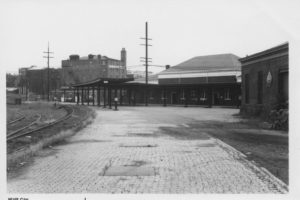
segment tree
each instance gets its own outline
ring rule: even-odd
[[[17,85],[16,80],[17,82],[18,75],[15,75],[8,73],[6,75],[6,87],[16,87]]]

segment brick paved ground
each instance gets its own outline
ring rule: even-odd
[[[216,139],[204,137],[197,140],[181,140],[162,134],[160,127],[188,127],[187,123],[196,120],[218,120],[235,121],[231,114],[238,113],[237,109],[219,109],[191,108],[133,107],[121,107],[120,111],[97,109],[97,117],[93,123],[63,144],[55,146],[51,149],[43,150],[33,163],[29,166],[17,177],[8,179],[8,191],[14,193],[282,193],[286,192],[276,178],[247,162],[238,152]]]

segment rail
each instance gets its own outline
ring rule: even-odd
[[[74,111],[74,109],[68,106],[65,106],[65,105],[61,107],[64,107],[68,114],[54,121],[42,126],[37,128],[23,133],[18,133],[27,128],[28,128],[34,124],[37,120],[33,123],[30,124],[25,127],[21,128],[22,130],[18,129],[20,130],[15,131],[7,136],[7,141],[8,141],[24,136],[28,135],[41,130],[52,126],[67,119],[71,117]]]

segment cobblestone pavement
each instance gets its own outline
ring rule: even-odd
[[[33,163],[17,177],[8,179],[8,192],[13,193],[282,193],[286,192],[273,176],[265,172],[244,159],[243,156],[227,145],[213,138],[207,138],[195,140],[180,140],[160,133],[160,127],[188,127],[187,123],[193,120],[204,119],[234,120],[231,115],[239,111],[235,109],[225,109],[185,108],[138,107],[132,108],[121,107],[120,111],[106,110],[96,108],[97,116],[94,122],[71,138],[65,144],[57,145],[50,149],[43,150]]]

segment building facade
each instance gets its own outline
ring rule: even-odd
[[[240,93],[240,87],[241,65],[236,55],[232,54],[217,54],[219,55],[198,56],[177,65],[169,68],[158,74],[158,84],[174,88],[167,92],[167,102],[171,104],[181,104],[187,101],[189,104],[198,105],[226,105],[230,106],[238,104],[238,96]],[[185,90],[182,89],[184,86]]]
[[[100,78],[126,78],[127,73],[126,68],[126,50],[123,48],[121,52],[120,60],[110,58],[105,56],[97,55],[93,55],[91,54],[86,57],[79,57],[79,55],[70,55],[68,60],[62,60],[62,85],[67,86],[84,82],[86,82]]]
[[[255,54],[240,59],[242,66],[242,100],[241,113],[249,115],[259,115],[266,117],[272,109],[284,108],[288,108],[288,89],[289,57],[289,46],[287,42],[283,44]]]
[[[100,79],[94,82],[89,82],[73,85],[77,93],[78,99],[86,99],[85,95],[96,94],[91,96],[101,100],[97,104],[110,104],[116,96],[120,104],[138,105],[159,104],[166,106],[169,105],[182,105],[186,106],[195,105],[212,106],[216,105],[221,106],[235,106],[239,105],[239,99],[241,83],[241,65],[238,57],[232,54],[221,54],[219,55],[201,56],[190,59],[178,65],[171,67],[166,65],[166,70],[156,75],[152,75],[148,77],[148,85],[145,81],[145,78],[141,78],[130,81],[126,80],[117,83],[116,80],[110,80]]]

